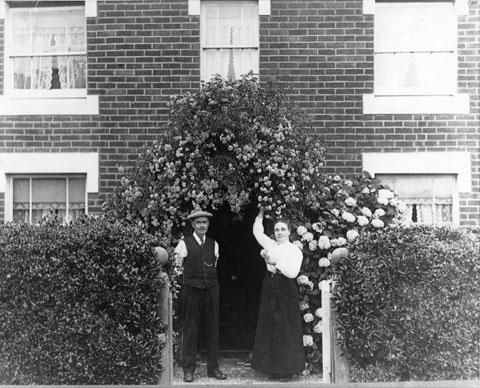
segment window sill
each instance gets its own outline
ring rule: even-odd
[[[469,114],[470,110],[469,95],[465,94],[459,94],[451,96],[379,96],[372,94],[363,94],[363,113],[366,114]]]
[[[50,99],[15,99],[4,96],[0,96],[0,115],[10,116],[17,115],[99,115],[99,101],[98,96],[90,95],[85,98],[70,98],[58,99],[54,98]]]

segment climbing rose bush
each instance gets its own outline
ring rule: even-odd
[[[232,82],[216,78],[194,93],[187,93],[172,97],[170,105],[170,118],[165,129],[165,135],[145,150],[138,161],[133,176],[124,176],[108,208],[118,217],[133,221],[159,237],[164,246],[170,246],[177,231],[183,226],[186,215],[194,208],[215,210],[226,204],[233,213],[242,215],[248,205],[255,204],[265,207],[267,218],[282,215],[298,215],[302,207],[313,203],[319,190],[324,166],[324,147],[314,138],[307,136],[299,114],[281,92],[271,88],[261,88],[255,78],[248,76],[241,80]]]

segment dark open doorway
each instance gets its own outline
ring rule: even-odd
[[[259,254],[260,248],[252,234],[252,227],[256,212],[255,208],[250,209],[241,220],[227,208],[223,208],[215,212],[208,234],[218,242],[220,250],[220,258],[218,263],[217,270],[220,287],[220,323],[219,327],[220,345],[220,350],[231,351],[252,350],[259,308],[262,281],[265,274],[265,265]]]

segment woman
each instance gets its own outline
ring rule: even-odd
[[[298,274],[302,263],[303,257],[301,250],[289,241],[290,231],[289,224],[283,220],[277,220],[274,225],[274,241],[264,234],[263,221],[264,210],[260,209],[253,226],[253,234],[260,245],[264,248],[260,254],[266,259],[267,272],[263,282],[261,300],[253,353],[252,368],[260,372],[269,373],[271,378],[283,380],[291,378],[293,374],[300,373],[304,368],[305,363],[302,336],[301,321],[298,292],[294,279]]]

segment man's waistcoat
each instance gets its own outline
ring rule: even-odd
[[[210,287],[218,283],[215,265],[216,261],[215,252],[215,241],[212,239],[207,237],[202,247],[192,235],[185,238],[185,242],[188,253],[184,260],[183,279],[184,284],[201,289]]]

